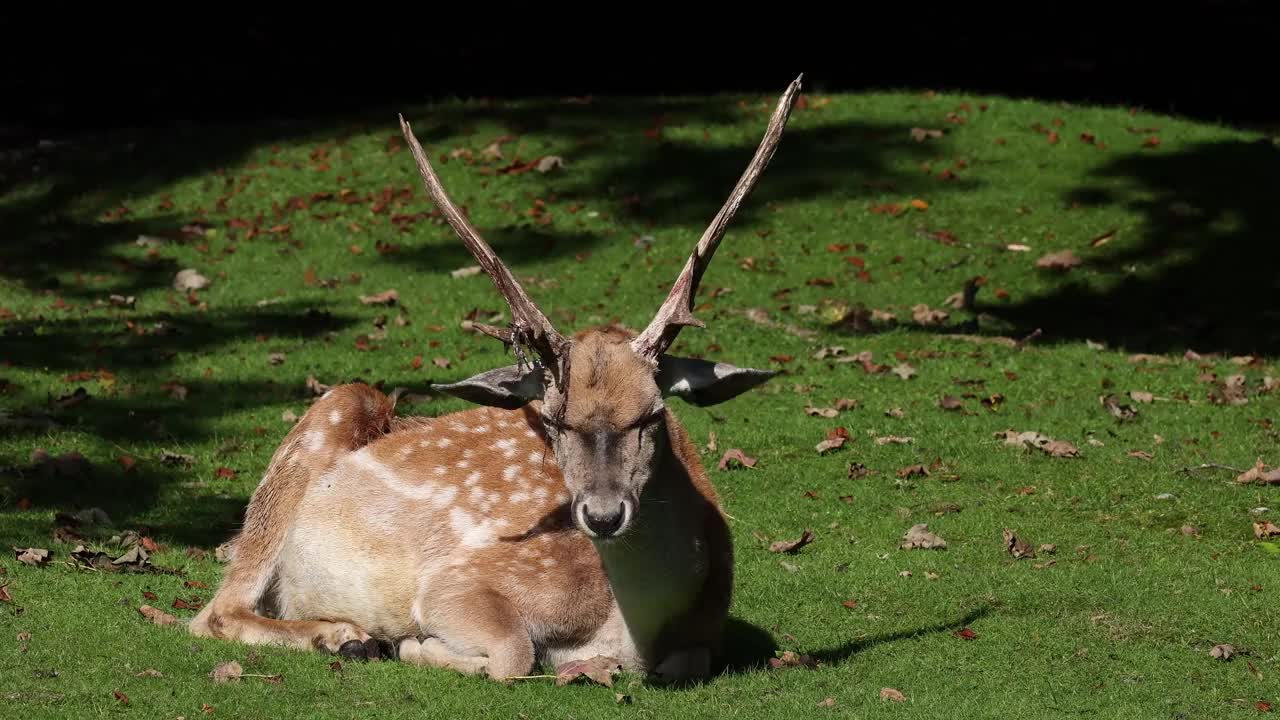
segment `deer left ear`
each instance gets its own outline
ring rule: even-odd
[[[452,384],[432,384],[434,389],[477,404],[508,409],[516,409],[534,400],[542,399],[544,390],[542,370],[527,366],[511,365],[490,370]]]
[[[742,368],[726,363],[664,355],[660,356],[655,378],[663,396],[677,396],[694,405],[709,406],[727,401],[762,384],[776,375],[778,371]]]

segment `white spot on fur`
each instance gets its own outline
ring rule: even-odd
[[[399,450],[399,455],[403,457],[407,457],[412,453],[413,447],[407,445],[403,447]]]
[[[459,469],[465,469],[470,466],[468,460],[461,460],[454,465]]]
[[[555,566],[557,562],[554,558],[545,557],[540,560],[540,564],[545,568],[549,568]]]
[[[481,477],[481,473],[477,471],[472,471],[467,477],[464,481],[464,485],[471,487],[476,485],[480,481]]]
[[[482,503],[485,495],[485,491],[483,488],[476,486],[472,486],[469,493],[469,498],[473,504],[478,504]]]
[[[324,449],[326,445],[326,438],[323,432],[316,430],[311,430],[305,434],[306,448],[313,452],[318,452]]]
[[[512,438],[504,438],[491,445],[490,448],[503,451],[503,456],[507,458],[513,457],[516,451],[516,440]]]
[[[487,433],[491,430],[488,425],[480,425],[472,428],[470,432],[477,434],[482,434]]]
[[[356,463],[357,467],[375,477],[390,489],[407,498],[430,503],[433,507],[438,509],[446,507],[452,503],[457,491],[456,487],[447,486],[443,487],[432,484],[412,484],[405,482],[402,476],[374,458],[368,447],[364,447],[348,456],[351,462]]]
[[[336,409],[332,409],[329,414],[329,421],[331,425],[339,425],[342,419],[341,412]]]
[[[469,459],[473,457],[475,451],[471,448],[466,448],[463,452],[463,458]]]
[[[492,544],[495,538],[498,523],[488,518],[478,521],[469,513],[459,508],[454,508],[449,512],[450,526],[459,536],[459,540],[463,546],[473,548],[481,548]]]
[[[456,432],[466,432],[469,428],[461,423],[456,421],[454,421],[449,424],[450,429]]]
[[[512,494],[509,498],[509,502],[512,504],[517,504],[525,502],[530,499],[530,494],[522,492],[518,492]]]
[[[452,443],[451,438],[445,437],[440,439],[436,442],[436,446],[440,448],[444,448],[449,447]]]
[[[519,465],[508,465],[503,472],[503,478],[507,481],[513,481],[520,470]]]
[[[525,432],[525,436],[529,438],[536,438],[537,434],[534,430],[530,429]]]
[[[549,494],[547,488],[543,487],[538,487],[533,491],[532,495],[534,499],[541,501],[545,500]]]
[[[442,466],[435,466],[432,471],[433,475],[438,476],[436,477],[444,476],[447,470]]]

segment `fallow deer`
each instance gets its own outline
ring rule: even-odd
[[[340,385],[318,398],[280,444],[248,505],[243,526],[232,540],[224,577],[214,597],[188,625],[195,636],[322,650],[358,657],[394,656],[404,661],[502,679],[529,674],[537,666],[605,656],[662,682],[707,678],[721,641],[734,583],[731,533],[695,446],[664,400],[672,396],[702,407],[726,401],[765,382],[776,373],[665,354],[683,326],[706,327],[692,313],[697,287],[732,218],[772,158],[801,85],[798,76],[781,97],[753,159],[693,251],[651,323],[639,334],[611,326],[562,337],[447,194],[403,115],[399,121],[427,191],[451,227],[496,286],[512,312],[509,328],[478,327],[515,349],[516,363],[436,388],[479,406],[432,419],[396,417],[393,400],[364,384]]]

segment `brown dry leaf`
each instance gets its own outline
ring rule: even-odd
[[[1142,404],[1151,404],[1154,400],[1154,396],[1152,393],[1143,391],[1130,391],[1128,394],[1131,399],[1136,402]]]
[[[223,683],[234,681],[238,681],[243,673],[243,668],[236,660],[219,663],[208,675],[216,682]]]
[[[940,536],[928,531],[928,523],[920,523],[913,526],[906,532],[900,545],[900,549],[945,549],[948,545]]]
[[[788,650],[781,653],[781,655],[769,659],[769,664],[772,669],[788,668],[793,667],[803,667],[812,669],[817,667],[818,663],[813,657],[807,654],[798,654],[792,651]]]
[[[815,540],[816,536],[813,530],[806,528],[798,539],[794,540],[776,541],[771,544],[769,548],[770,552],[779,553],[795,554],[802,548]]]
[[[1035,558],[1036,554],[1035,550],[1030,543],[1024,539],[1017,536],[1014,530],[1005,527],[1002,532],[1005,548],[1014,559]]]
[[[165,676],[159,671],[153,668],[149,668],[135,674],[136,677],[153,678],[161,678]]]
[[[894,407],[886,410],[885,413],[886,416],[900,419],[905,417],[905,412],[902,408],[898,407]]]
[[[741,449],[735,448],[726,450],[718,464],[718,469],[723,470],[729,469],[731,463],[735,463],[748,468],[753,468],[757,463],[757,458],[746,455]]]
[[[1127,453],[1128,456],[1147,461],[1153,460],[1154,456],[1149,452],[1142,450],[1132,450]]]
[[[937,309],[930,309],[928,305],[921,303],[912,306],[912,317],[915,322],[923,326],[936,326],[946,321],[949,317],[949,313],[943,310]]]
[[[556,169],[563,168],[565,164],[563,160],[560,156],[551,155],[540,158],[537,162],[536,170],[541,173],[546,173]]]
[[[446,358],[440,357],[436,357],[432,361],[435,366],[444,369],[448,369],[451,365],[450,361]]]
[[[942,410],[952,411],[963,410],[963,401],[957,397],[949,395],[945,396],[939,401],[938,405]]]
[[[1235,654],[1235,650],[1233,646],[1229,644],[1217,644],[1210,651],[1210,656],[1216,659],[1223,660],[1229,660]]]
[[[1258,539],[1267,539],[1273,537],[1280,536],[1280,528],[1271,521],[1267,520],[1253,523],[1254,533]]]
[[[904,479],[918,476],[922,477],[926,477],[930,475],[928,468],[922,464],[917,464],[905,467],[897,471],[897,476]]]
[[[50,560],[50,554],[49,550],[41,548],[21,548],[13,547],[16,554],[16,560],[25,564],[38,567],[47,564]]]
[[[1006,444],[1039,449],[1054,457],[1072,458],[1079,456],[1079,449],[1068,441],[1055,440],[1035,431],[1025,431],[1020,433],[1013,430],[1007,430],[993,434],[997,437],[1003,438]]]
[[[804,414],[812,417],[833,418],[840,414],[840,411],[833,408],[825,408],[815,407],[811,405],[804,405]]]
[[[880,697],[882,701],[905,702],[906,698],[903,693],[896,689],[886,687],[880,689]]]
[[[178,619],[174,616],[164,611],[149,605],[144,605],[137,609],[142,615],[153,623],[159,625],[169,625],[177,623]]]
[[[570,661],[556,667],[557,675],[556,682],[557,686],[565,686],[575,681],[580,677],[584,677],[593,682],[609,687],[613,686],[613,676],[621,672],[622,668],[620,662],[613,658],[600,655],[596,655],[589,659]]]
[[[394,305],[399,302],[398,292],[394,289],[390,289],[373,295],[363,295],[359,297],[361,304],[372,305]]]
[[[898,376],[905,381],[916,375],[917,373],[913,366],[908,363],[902,363],[890,369],[892,373]]]
[[[846,398],[838,398],[834,404],[834,408],[838,411],[842,411],[856,409],[859,405],[857,400]]]
[[[1067,271],[1082,264],[1082,262],[1070,249],[1053,253],[1047,254],[1038,259],[1035,267]]]
[[[1119,396],[1112,394],[1108,394],[1099,397],[1100,404],[1113,416],[1122,422],[1125,422],[1136,418],[1138,414],[1136,410],[1130,405],[1121,404]]]
[[[1237,477],[1235,482],[1245,484],[1253,483],[1264,484],[1280,484],[1280,467],[1269,470],[1268,471],[1259,457],[1254,466]]]
[[[1249,401],[1246,395],[1246,379],[1244,375],[1236,374],[1214,383],[1208,394],[1209,399],[1212,404],[1238,406],[1247,404]]]
[[[850,437],[848,431],[843,427],[837,427],[828,431],[826,439],[815,446],[816,451],[820,454],[842,447]]]
[[[914,127],[910,129],[910,135],[913,140],[917,142],[923,142],[929,139],[934,139],[942,137],[944,130],[928,128]]]

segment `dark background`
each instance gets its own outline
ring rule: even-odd
[[[3,21],[3,132],[8,140],[43,133],[285,117],[312,120],[448,96],[675,94],[721,91],[778,92],[801,71],[811,93],[881,88],[958,89],[1085,102],[1117,103],[1211,120],[1273,127],[1280,123],[1276,107],[1278,26],[1265,2],[1207,0],[1173,3],[845,4],[846,20],[834,21],[825,9],[793,5],[744,11],[741,4],[720,9],[715,25],[690,21],[691,6],[593,5],[577,11],[533,5],[481,7],[471,15],[437,11],[433,5],[394,7],[348,2],[330,14],[307,8],[266,12],[255,6],[165,6],[131,15],[94,9],[4,13]]]

